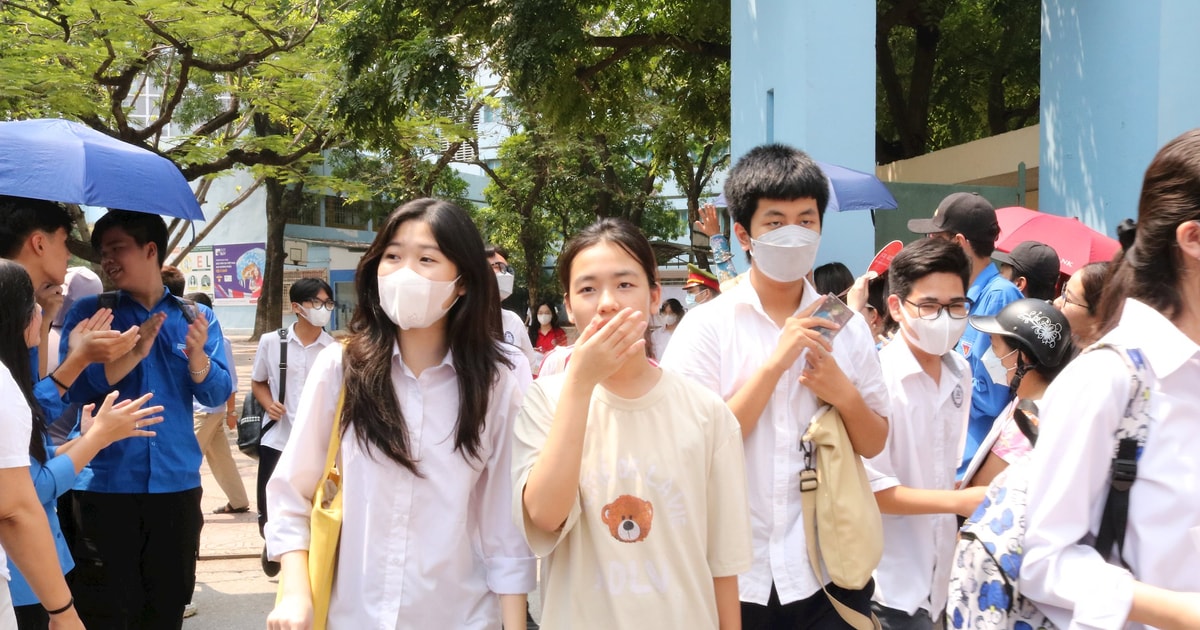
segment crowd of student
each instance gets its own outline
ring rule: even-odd
[[[692,271],[687,284],[689,308],[662,297],[653,249],[637,228],[620,219],[599,220],[566,243],[557,261],[565,313],[581,332],[568,346],[553,303],[538,304],[528,324],[500,307],[513,282],[503,251],[487,247],[464,209],[437,199],[412,200],[391,212],[358,266],[355,285],[358,306],[341,343],[324,332],[333,304],[327,283],[299,281],[290,290],[294,325],[261,338],[250,389],[270,418],[259,449],[258,508],[267,572],[280,571],[279,598],[266,623],[271,628],[525,628],[528,594],[540,583],[543,628],[852,628],[1017,627],[1124,628],[1200,628],[1200,435],[1200,134],[1197,129],[1164,146],[1146,172],[1134,238],[1112,263],[1083,267],[1055,291],[1045,247],[1030,243],[992,262],[999,229],[994,209],[976,194],[952,194],[929,219],[909,223],[921,237],[897,254],[884,277],[854,277],[836,266],[813,275],[829,191],[823,174],[805,153],[779,144],[754,148],[736,163],[724,187],[735,240],[750,256],[750,271],[734,274],[726,241],[715,239],[719,274]],[[213,434],[234,407],[228,344],[210,308],[164,289],[165,224],[158,216],[114,210],[97,222],[91,240],[116,291],[74,299],[62,320],[57,362],[40,362],[65,279],[70,218],[54,203],[0,197],[0,385],[9,403],[0,414],[0,540],[14,568],[0,601],[0,627],[179,628],[193,588],[200,524],[199,458],[215,459]],[[800,474],[812,464],[801,445],[812,420],[826,405],[836,411],[882,517],[882,557],[864,587],[840,585],[810,551]],[[310,581],[314,508],[325,508],[335,489],[341,516],[332,589]],[[987,529],[1021,533],[996,571],[975,575]],[[826,318],[825,292],[842,297],[856,314],[841,325]],[[226,512],[248,511],[246,495],[226,488]],[[74,425],[66,443],[52,441],[44,427],[62,422]],[[1010,505],[1024,512],[991,522],[992,510]],[[699,228],[711,232],[717,210],[705,207]],[[1112,496],[1125,502],[1112,534]]]

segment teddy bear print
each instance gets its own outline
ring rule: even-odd
[[[602,520],[608,525],[611,535],[618,541],[629,543],[639,542],[645,539],[650,532],[653,515],[653,506],[649,501],[630,495],[621,495],[602,509]]]

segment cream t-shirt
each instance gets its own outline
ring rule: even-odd
[[[513,432],[514,512],[534,553],[544,558],[542,572],[543,628],[717,628],[718,622],[712,578],[738,575],[751,567],[752,555],[741,432],[736,419],[717,395],[665,369],[660,380],[647,395],[630,401],[597,386],[591,399],[581,467],[579,495],[562,529],[554,535],[533,526],[521,500],[525,484],[547,438],[565,375],[540,378],[530,389]]]

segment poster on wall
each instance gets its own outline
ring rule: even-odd
[[[261,243],[250,243],[246,244],[233,244],[213,246],[212,251],[214,286],[214,303],[227,305],[255,305],[261,294],[265,264],[265,245]]]
[[[212,297],[214,293],[213,268],[213,254],[211,246],[201,246],[193,248],[180,262],[177,268],[183,273],[185,280],[185,293],[202,292]],[[171,259],[176,258],[181,250],[177,249],[172,253]]]

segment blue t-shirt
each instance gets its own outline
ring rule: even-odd
[[[194,305],[208,321],[208,335],[204,350],[211,361],[211,368],[201,383],[194,383],[190,376],[185,341],[189,325],[180,302],[164,289],[163,297],[149,310],[121,291],[113,315],[112,330],[123,331],[140,324],[153,314],[163,312],[166,316],[148,356],[117,384],[109,385],[102,364],[90,364],[73,384],[67,395],[69,402],[84,404],[101,400],[111,389],[119,390],[121,400],[135,398],[147,392],[155,393],[147,405],[163,405],[163,422],[154,427],[155,437],[118,441],[100,451],[85,469],[92,475],[81,474],[76,489],[98,492],[131,494],[181,492],[199,487],[202,455],[194,433],[193,398],[206,406],[223,405],[232,390],[221,328],[211,309],[201,304]],[[66,317],[63,330],[71,330],[79,321],[92,315],[97,308],[97,297],[87,297],[76,302]],[[66,353],[69,337],[63,336],[60,352]]]
[[[990,347],[990,335],[968,325],[956,348],[967,359],[972,371],[973,389],[970,414],[963,459],[958,471],[960,478],[992,426],[994,420],[1008,403],[1011,388],[993,383],[982,361],[982,357]],[[1024,297],[1013,283],[1000,275],[994,264],[989,264],[979,275],[968,289],[967,296],[973,302],[970,315],[989,316],[995,315],[1010,303]]]

